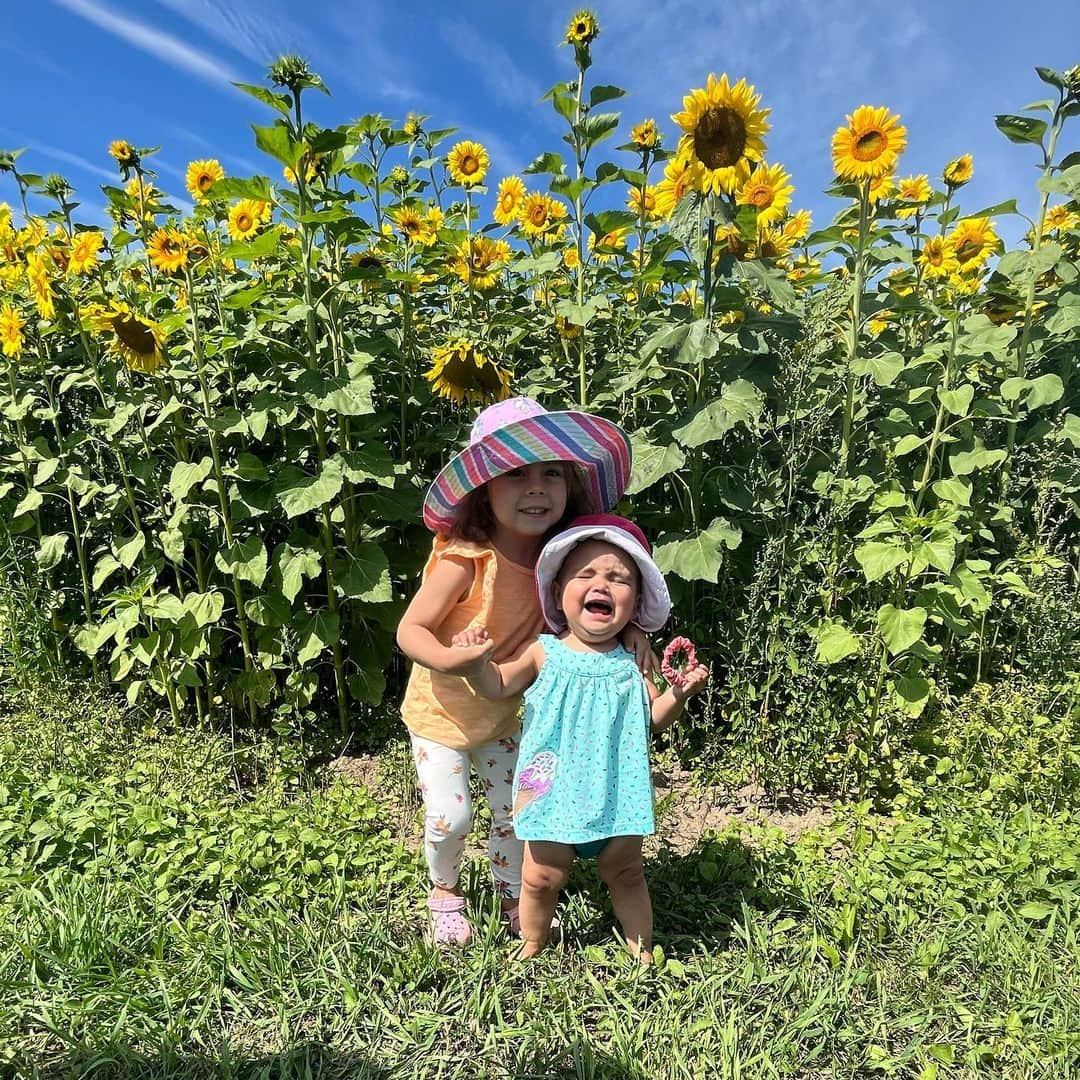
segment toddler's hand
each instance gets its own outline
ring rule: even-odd
[[[684,672],[681,684],[671,686],[672,692],[677,701],[682,702],[705,689],[710,677],[709,669],[704,665],[699,663]]]
[[[452,636],[451,641],[451,647],[466,647],[486,643],[489,639],[489,635],[485,627],[471,627]]]

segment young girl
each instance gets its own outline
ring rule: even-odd
[[[642,532],[630,521],[610,514],[580,517],[546,544],[537,561],[536,580],[544,615],[558,636],[543,635],[511,662],[498,663],[487,631],[480,626],[458,634],[453,641],[464,660],[456,665],[477,692],[498,701],[525,692],[525,718],[513,793],[513,818],[516,835],[526,841],[520,911],[522,958],[541,952],[548,939],[556,900],[575,856],[596,857],[629,949],[645,965],[652,962],[652,909],[642,863],[642,836],[655,832],[647,732],[662,730],[679,718],[687,698],[705,688],[709,671],[694,660],[663,694],[641,675],[617,637],[632,620],[650,633],[664,626],[671,606],[665,583]]]
[[[482,410],[473,426],[469,446],[444,468],[426,495],[423,520],[437,535],[418,590],[398,625],[397,643],[414,662],[402,707],[425,804],[425,853],[433,886],[429,901],[435,942],[465,944],[471,935],[458,882],[461,858],[471,822],[469,766],[480,774],[491,811],[489,857],[495,884],[512,929],[517,930],[522,848],[511,826],[511,787],[517,756],[519,695],[507,694],[497,703],[478,697],[460,676],[468,660],[449,646],[454,635],[472,626],[485,626],[497,661],[511,661],[533,642],[544,625],[534,582],[535,559],[548,536],[577,514],[614,506],[628,483],[631,461],[630,442],[620,427],[580,412],[548,412],[530,398],[514,398]],[[649,652],[646,637],[638,632],[627,641],[644,656]]]

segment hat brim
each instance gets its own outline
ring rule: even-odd
[[[611,510],[623,495],[629,480],[632,456],[629,438],[619,426],[603,418],[576,411],[543,413],[512,422],[493,431],[457,455],[444,467],[430,487],[424,499],[423,518],[428,528],[441,534],[451,531],[459,507],[467,495],[497,476],[526,465],[554,461],[570,461],[582,466],[590,494],[598,510]]]
[[[637,605],[632,621],[648,633],[658,631],[666,623],[671,611],[671,599],[664,577],[647,550],[625,531],[616,527],[600,525],[586,525],[568,529],[553,537],[543,548],[536,567],[536,575],[539,598],[545,620],[553,630],[560,632],[568,626],[565,617],[556,605],[553,584],[564,561],[571,550],[585,540],[596,539],[609,543],[625,552],[633,558],[639,570],[641,580]]]

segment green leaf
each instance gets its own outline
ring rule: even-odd
[[[883,355],[866,360],[866,369],[878,386],[884,387],[892,385],[903,370],[905,365],[903,356],[896,352],[890,352]]]
[[[1080,449],[1080,416],[1073,413],[1068,413],[1064,418],[1059,436],[1060,440],[1065,440],[1071,443],[1074,448]]]
[[[173,622],[179,622],[187,613],[184,605],[177,596],[169,593],[161,593],[146,601],[143,606],[144,614],[151,618]]]
[[[927,679],[916,675],[905,675],[896,679],[894,685],[894,699],[899,708],[913,718],[920,716],[930,699],[931,685]]]
[[[275,253],[279,250],[281,232],[280,228],[275,226],[268,229],[257,236],[254,240],[246,242],[237,242],[223,247],[220,254],[222,258],[237,260],[248,260],[266,257]]]
[[[532,163],[522,171],[526,174],[560,174],[565,172],[565,167],[561,155],[551,152],[545,152],[534,159]]]
[[[182,562],[184,557],[185,538],[181,528],[168,528],[159,533],[159,542],[164,553],[171,561],[178,564]]]
[[[937,394],[938,398],[945,410],[955,416],[962,417],[967,415],[974,396],[975,388],[970,384],[964,384],[954,389],[938,389]]]
[[[215,182],[211,189],[212,198],[243,199],[251,199],[262,202],[270,203],[274,200],[269,178],[260,175],[249,178],[224,178]]]
[[[219,548],[215,555],[215,564],[222,572],[234,575],[239,581],[248,581],[257,586],[262,584],[268,569],[267,553],[262,538],[258,536],[250,536],[244,540]]]
[[[260,594],[245,602],[244,609],[248,617],[258,625],[269,627],[281,627],[290,621],[292,610],[290,603],[279,593],[275,593]]]
[[[1006,456],[1006,451],[999,449],[992,450],[979,449],[971,451],[961,452],[950,455],[949,460],[950,468],[954,475],[961,476],[968,475],[976,470],[999,464]]]
[[[1055,909],[1053,905],[1044,902],[1034,901],[1029,901],[1018,909],[1018,914],[1023,918],[1032,921],[1040,921],[1048,917],[1053,913]]]
[[[912,434],[908,434],[900,438],[895,445],[893,449],[893,453],[895,457],[901,457],[913,452],[926,444],[927,438]]]
[[[995,117],[995,123],[999,130],[1015,143],[1040,143],[1047,127],[1046,121],[1024,116],[1005,114],[1000,114]]]
[[[1080,199],[1080,165],[1073,165],[1056,175],[1040,178],[1036,186],[1042,191],[1048,194],[1062,194],[1073,200]]]
[[[194,592],[188,593],[183,600],[183,607],[195,620],[198,626],[202,627],[219,621],[224,609],[224,597],[221,592],[214,590],[206,593]]]
[[[1055,403],[1064,396],[1064,386],[1062,380],[1057,374],[1049,373],[1038,377],[1030,381],[1028,393],[1025,398],[1025,403],[1029,410],[1033,411],[1047,404]]]
[[[936,481],[931,486],[933,491],[942,499],[963,506],[969,506],[972,492],[972,485],[966,481],[954,477]]]
[[[636,431],[631,437],[633,457],[633,465],[631,479],[626,491],[628,495],[635,494],[649,487],[665,476],[681,468],[685,463],[686,457],[674,442],[666,446],[657,446],[650,443],[645,435]]]
[[[105,554],[99,559],[94,568],[91,581],[92,588],[96,593],[115,571],[121,568],[122,564],[112,554]]]
[[[590,109],[594,108],[598,105],[607,101],[614,100],[625,96],[627,92],[623,88],[613,85],[596,85],[591,88],[590,92],[589,105]]]
[[[292,97],[287,94],[277,94],[262,86],[238,82],[232,82],[235,87],[273,108],[284,116],[289,116],[292,108]]]
[[[862,569],[867,582],[877,581],[908,561],[908,553],[906,549],[890,542],[868,541],[856,548],[854,554]]]
[[[337,641],[339,636],[339,617],[336,612],[332,613],[327,610],[322,610],[304,621],[299,632],[300,642],[296,660],[299,665],[303,665],[313,660]]]
[[[752,429],[764,406],[763,396],[754,385],[742,379],[722,387],[720,398],[706,405],[687,424],[673,432],[674,437],[685,447],[696,447],[720,438],[727,432],[740,424]]]
[[[741,530],[723,518],[716,518],[707,529],[695,536],[658,545],[654,551],[654,560],[662,572],[671,572],[686,580],[702,580],[716,584],[722,563],[722,547],[733,550],[740,544],[742,537]]]
[[[280,545],[276,554],[276,563],[281,579],[281,591],[291,604],[302,587],[304,577],[315,578],[320,575],[322,568],[322,555],[313,548],[296,548],[287,543]]]
[[[205,481],[213,470],[213,461],[211,457],[205,456],[198,462],[191,463],[178,461],[173,466],[168,485],[169,492],[177,502],[183,501],[190,491],[192,487]]]
[[[141,531],[115,548],[116,554],[121,563],[126,569],[130,569],[138,559],[145,546],[145,536]]]
[[[1044,274],[1055,267],[1061,259],[1063,252],[1061,245],[1052,241],[1046,241],[1038,251],[1019,250],[1007,252],[998,262],[997,271],[1019,286],[1030,286]]]
[[[47,571],[56,566],[62,559],[69,536],[65,532],[42,537],[35,557],[40,568]]]
[[[334,561],[334,576],[336,589],[342,597],[372,603],[382,603],[390,601],[393,597],[388,558],[381,547],[373,542],[360,542],[345,557]]]
[[[119,624],[117,619],[113,618],[97,625],[91,624],[83,627],[74,637],[75,645],[88,656],[94,656],[97,652],[113,635],[117,631]]]
[[[816,659],[821,664],[833,664],[858,653],[860,648],[860,641],[840,620],[829,620],[821,625],[813,636],[817,642]]]
[[[307,403],[314,408],[347,416],[368,415],[375,411],[372,399],[374,384],[372,375],[360,374],[350,377],[344,375],[327,377],[315,372],[307,372],[297,380],[297,389]]]
[[[310,476],[295,468],[284,470],[277,494],[277,499],[289,519],[316,509],[333,499],[340,493],[344,480],[342,461],[330,457],[324,464],[319,476]]]
[[[257,146],[282,164],[294,170],[305,151],[303,144],[294,140],[286,124],[282,121],[278,121],[269,126],[251,125]]]
[[[879,608],[877,618],[878,626],[890,654],[895,656],[907,650],[921,638],[927,615],[926,609],[921,607],[906,609],[898,608],[891,604],[886,604]]]
[[[395,475],[394,461],[385,444],[371,443],[357,450],[343,452],[337,456],[341,462],[345,477],[353,484],[359,484],[369,481],[373,481],[382,487],[393,487]]]
[[[12,514],[12,518],[17,518],[22,515],[33,511],[39,508],[43,502],[43,497],[41,493],[35,490],[31,489],[17,505]]]

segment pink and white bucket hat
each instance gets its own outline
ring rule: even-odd
[[[629,519],[609,514],[596,514],[577,517],[562,531],[550,539],[541,551],[536,568],[537,587],[542,611],[546,621],[553,630],[560,633],[568,625],[555,600],[555,582],[559,571],[568,554],[581,542],[591,539],[601,540],[619,548],[632,557],[639,569],[641,582],[636,610],[631,621],[650,633],[661,629],[669,617],[672,604],[663,574],[652,559],[651,546],[641,529]]]
[[[629,481],[632,457],[629,439],[620,426],[602,418],[578,411],[549,412],[529,397],[515,397],[492,405],[480,412],[471,429],[469,446],[444,467],[425,495],[422,518],[431,531],[446,534],[451,528],[464,497],[496,476],[530,464],[553,461],[571,461],[582,467],[594,504],[609,511],[622,496]]]

